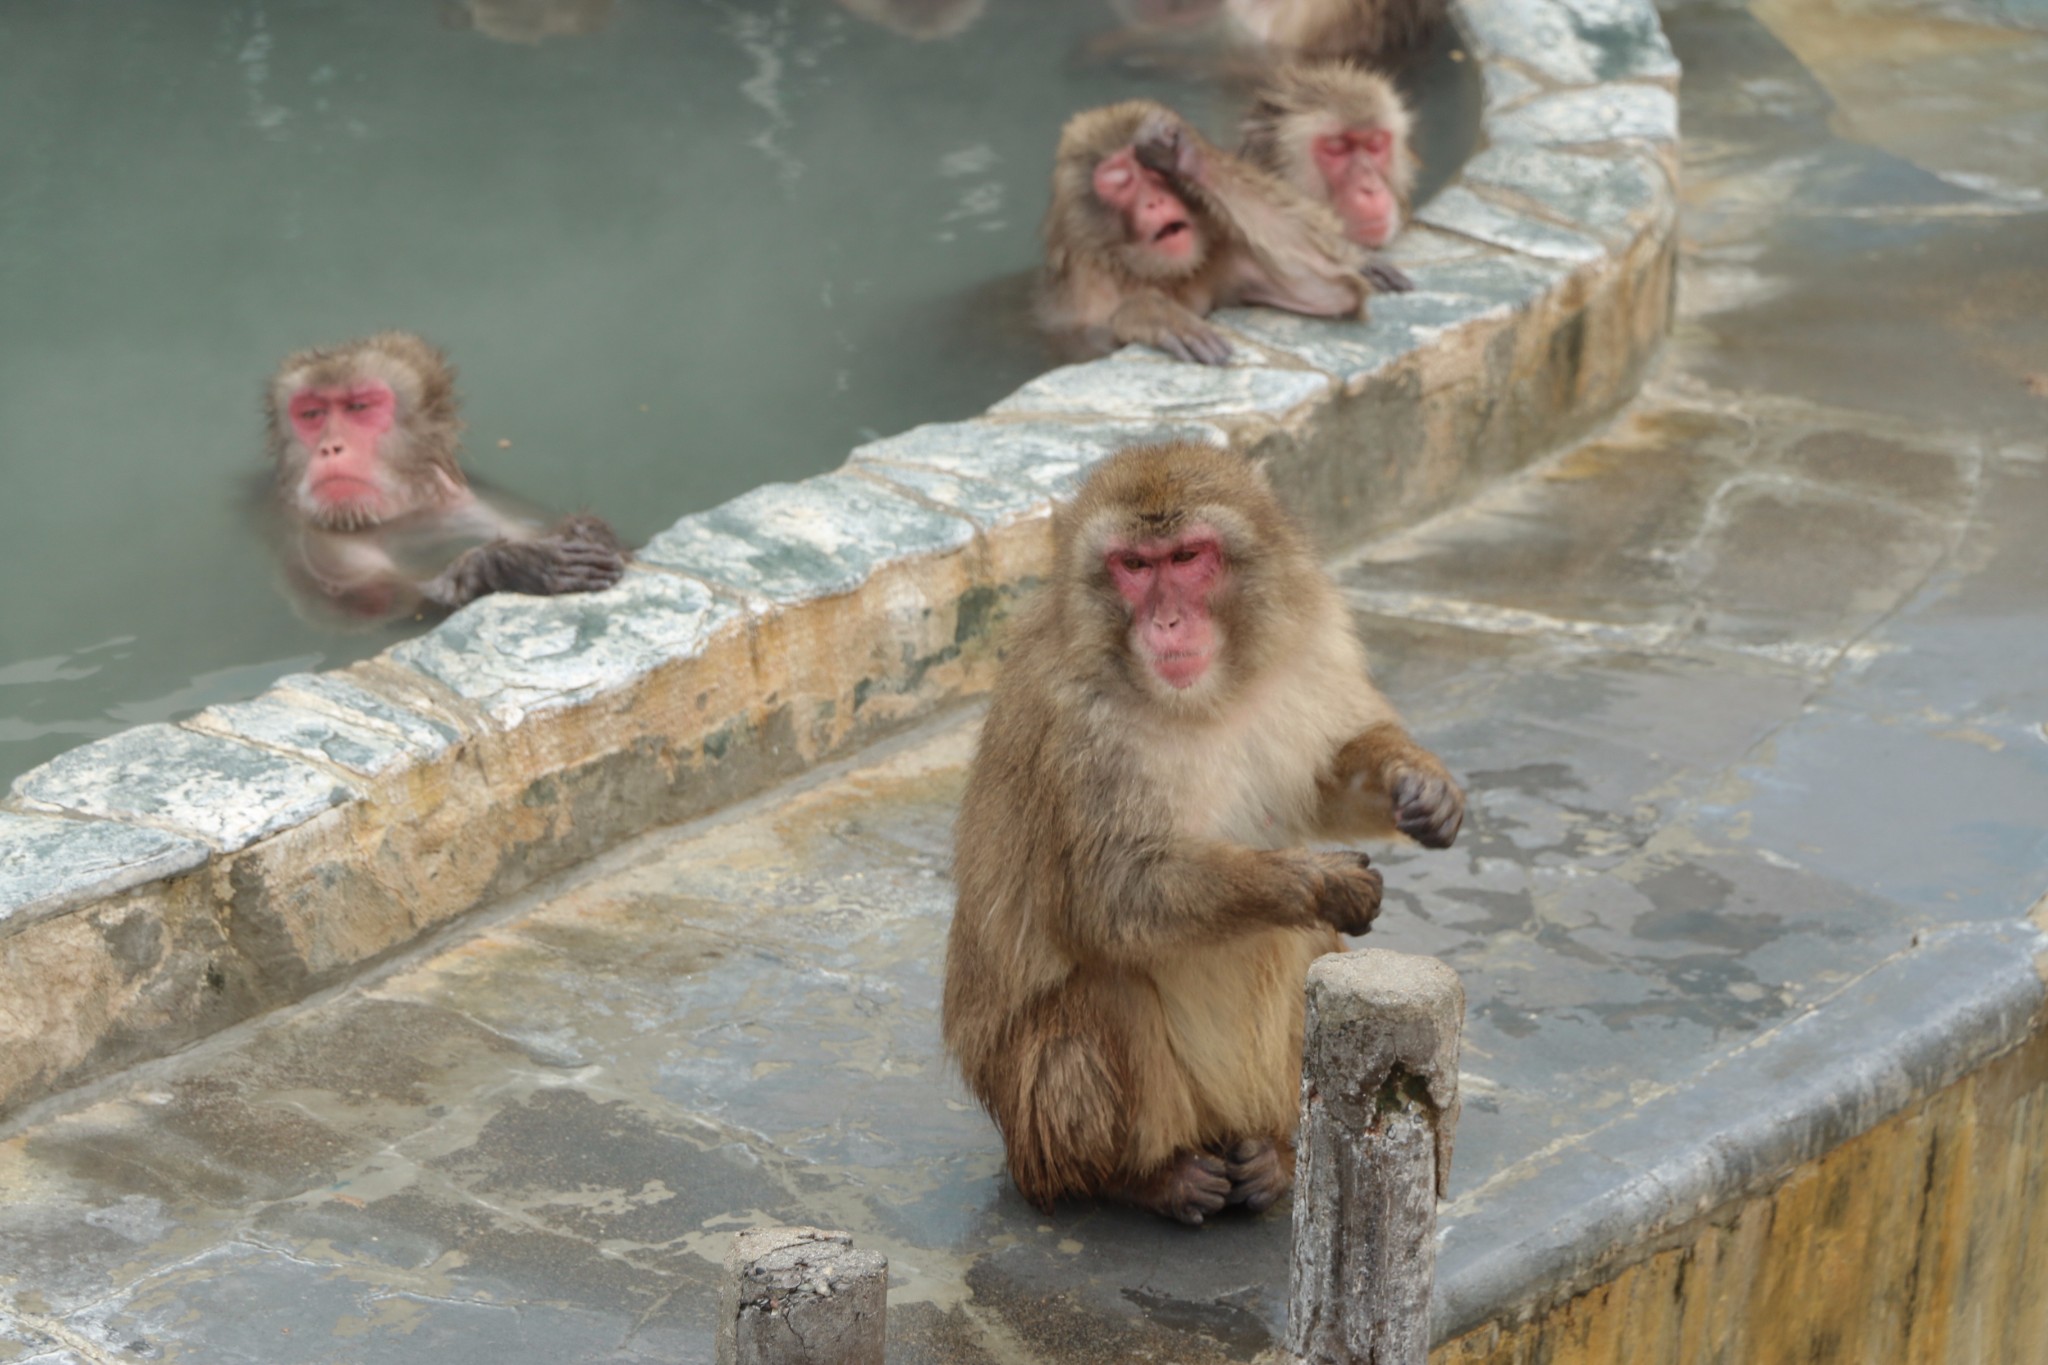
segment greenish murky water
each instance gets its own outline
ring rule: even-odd
[[[824,0],[498,0],[474,23],[463,5],[292,0],[212,5],[137,5],[125,0],[10,0],[0,11],[0,567],[0,779],[86,739],[257,691],[283,671],[338,665],[379,650],[397,634],[341,635],[293,616],[245,512],[245,489],[261,462],[259,392],[283,352],[393,326],[416,330],[450,351],[462,372],[472,472],[543,507],[597,510],[634,541],[759,483],[831,469],[862,439],[980,411],[1047,363],[1021,312],[1057,127],[1076,108],[1137,94],[1167,99],[1221,138],[1233,128],[1236,103],[1208,85],[1083,63],[1079,49],[1113,22],[1102,0],[992,0],[962,34],[921,43]],[[1463,159],[1476,112],[1475,71],[1442,52],[1429,67],[1426,156],[1440,178]],[[597,31],[522,44],[489,36],[495,14],[593,16]]]

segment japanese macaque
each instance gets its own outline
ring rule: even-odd
[[[1109,0],[1124,26],[1091,42],[1087,53],[1095,59],[1206,68],[1221,76],[1237,75],[1263,61],[1288,59],[1390,61],[1404,57],[1429,42],[1446,13],[1445,0]]]
[[[460,423],[452,369],[440,351],[408,332],[387,332],[334,348],[306,350],[288,356],[271,380],[265,400],[278,548],[288,582],[301,602],[359,621],[389,620],[429,606],[449,610],[494,591],[552,594],[603,589],[622,577],[627,553],[607,523],[591,515],[570,516],[546,528],[472,489],[456,461]]]
[[[1022,1196],[1043,1209],[1065,1196],[1118,1198],[1192,1225],[1233,1204],[1260,1212],[1291,1187],[1307,966],[1371,924],[1381,904],[1382,876],[1361,853],[1307,849],[1302,840],[1401,832],[1430,847],[1448,847],[1461,827],[1465,798],[1445,767],[1411,738],[1372,681],[1346,606],[1257,467],[1221,448],[1185,444],[1132,448],[1104,463],[1054,518],[1055,551],[1046,586],[1017,623],[977,747],[956,828],[956,909],[947,954],[942,1023],[947,1045],[1004,1136],[1009,1171]]]
[[[442,23],[448,28],[471,28],[484,35],[503,42],[535,46],[546,38],[589,35],[603,29],[612,17],[613,0],[450,0],[442,6]]]
[[[964,31],[980,18],[985,9],[985,0],[836,0],[843,8],[861,18],[920,42],[952,37]]]
[[[1344,238],[1340,223],[1327,206],[1203,139],[1172,110],[1150,101],[1131,101],[1077,114],[1063,128],[1053,171],[1051,202],[1043,229],[1046,251],[1038,308],[1041,324],[1073,355],[1098,355],[1132,342],[1152,345],[1182,360],[1221,365],[1232,348],[1203,318],[1214,308],[1244,303],[1264,304],[1321,317],[1363,317],[1371,287],[1363,273],[1365,255]]]
[[[1383,249],[1406,224],[1419,160],[1412,149],[1412,115],[1400,94],[1386,77],[1347,63],[1288,63],[1274,70],[1258,90],[1243,126],[1242,156],[1285,180],[1299,191],[1330,204],[1350,241],[1372,250]]]

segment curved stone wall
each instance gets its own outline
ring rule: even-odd
[[[88,744],[18,778],[0,813],[0,1111],[309,994],[450,920],[646,829],[721,805],[988,685],[995,660],[993,631],[1046,555],[1051,502],[1120,445],[1175,436],[1225,443],[1270,460],[1275,482],[1334,549],[1452,504],[1480,485],[1585,431],[1630,396],[1669,321],[1674,262],[1675,64],[1648,0],[1465,0],[1456,19],[1486,78],[1481,150],[1396,247],[1418,292],[1375,299],[1366,324],[1239,309],[1219,316],[1239,350],[1228,368],[1195,367],[1136,350],[1042,375],[974,421],[927,426],[855,449],[840,470],[793,485],[767,485],[658,534],[618,588],[586,597],[486,597],[423,636],[340,672],[286,677],[263,696]]]

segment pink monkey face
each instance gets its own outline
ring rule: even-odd
[[[1326,184],[1331,204],[1344,224],[1348,239],[1375,249],[1383,246],[1400,230],[1400,209],[1390,185],[1395,152],[1393,135],[1383,127],[1339,132],[1315,138],[1312,149],[1315,163]]]
[[[1131,612],[1130,638],[1135,651],[1159,680],[1178,692],[1193,686],[1209,671],[1222,642],[1211,612],[1211,599],[1225,579],[1226,567],[1219,541],[1208,528],[1196,528],[1175,539],[1113,544],[1105,555],[1110,579]]]
[[[1177,265],[1193,260],[1201,242],[1191,212],[1162,176],[1141,164],[1127,147],[1102,160],[1095,169],[1092,182],[1096,198],[1123,217],[1128,242]]]
[[[294,393],[288,406],[291,430],[308,455],[301,486],[302,499],[316,515],[329,512],[342,519],[375,519],[383,513],[390,482],[381,456],[381,445],[396,419],[396,398],[388,385],[372,380],[344,386],[310,386]]]

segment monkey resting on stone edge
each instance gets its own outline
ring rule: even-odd
[[[1408,222],[1413,185],[1420,163],[1412,148],[1412,116],[1404,100],[1386,77],[1346,63],[1284,63],[1260,84],[1244,123],[1240,155],[1281,178],[1303,194],[1325,201],[1339,217],[1348,240],[1373,251],[1385,247]],[[1391,266],[1379,265],[1375,269],[1398,275],[1406,288],[1413,284]]]
[[[547,595],[607,588],[623,575],[627,552],[609,526],[595,516],[570,516],[545,529],[472,489],[456,461],[460,423],[452,369],[440,351],[410,333],[387,332],[332,348],[299,351],[286,358],[270,382],[265,400],[273,475],[273,528],[288,584],[301,602],[362,623],[394,619],[427,605],[450,610],[496,590]]]
[[[1364,253],[1345,239],[1333,212],[1267,173],[1209,144],[1173,111],[1151,101],[1131,101],[1076,114],[1061,132],[1044,229],[1046,260],[1037,303],[1040,321],[1070,353],[1095,356],[1132,342],[1152,345],[1184,360],[1220,365],[1230,357],[1230,345],[1203,317],[1217,307],[1251,302],[1318,316],[1363,318],[1370,289]]]
[[[1260,472],[1230,451],[1186,444],[1132,448],[1104,463],[1054,519],[1055,557],[1046,585],[1015,629],[973,762],[956,828],[956,908],[947,955],[942,1017],[945,1041],[1005,1139],[1009,1171],[1023,1197],[1043,1209],[1065,1196],[1118,1198],[1193,1225],[1231,1203],[1260,1212],[1292,1185],[1307,966],[1371,924],[1381,903],[1382,877],[1361,853],[1308,850],[1305,837],[1404,833],[1433,848],[1449,846],[1463,821],[1464,796],[1441,763],[1412,739],[1372,682],[1346,607]]]

